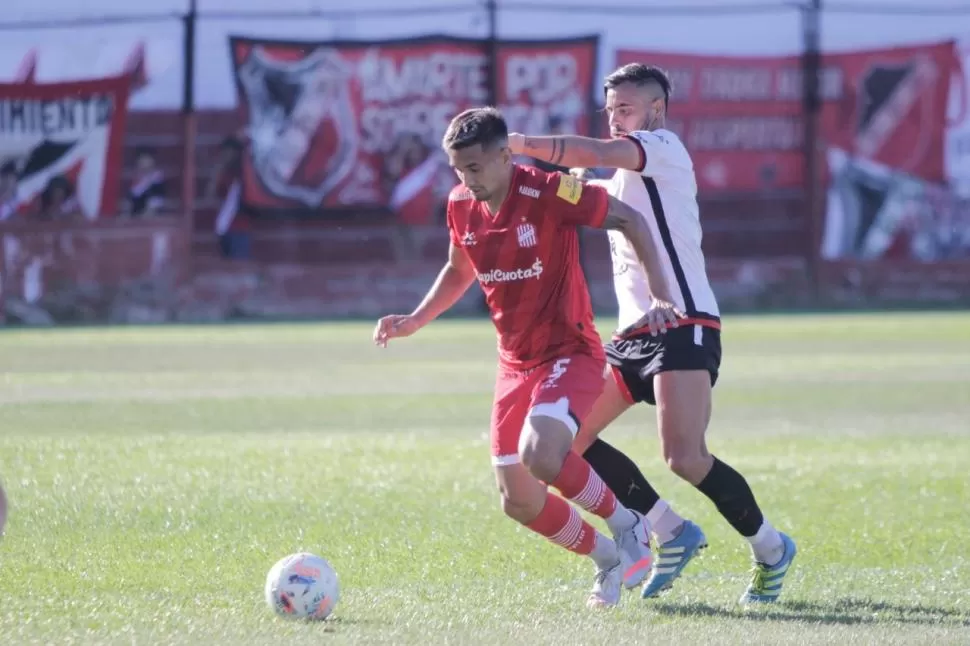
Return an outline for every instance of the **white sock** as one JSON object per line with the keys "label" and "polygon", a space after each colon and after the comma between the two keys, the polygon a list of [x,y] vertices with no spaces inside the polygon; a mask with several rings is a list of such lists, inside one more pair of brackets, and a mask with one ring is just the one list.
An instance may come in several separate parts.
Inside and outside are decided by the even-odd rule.
{"label": "white sock", "polygon": [[746,538],[751,545],[753,556],[758,562],[763,563],[769,566],[773,566],[780,562],[784,555],[785,548],[781,536],[778,531],[774,528],[765,520],[755,536]]}
{"label": "white sock", "polygon": [[667,502],[661,499],[649,511],[646,516],[646,520],[656,536],[659,543],[664,544],[676,538],[683,526],[685,520],[671,508]]}
{"label": "white sock", "polygon": [[617,502],[615,510],[611,516],[605,519],[608,526],[613,534],[617,535],[634,527],[637,522],[637,517],[632,511]]}
{"label": "white sock", "polygon": [[608,570],[616,566],[620,561],[619,551],[614,541],[597,531],[593,549],[589,556],[597,565],[600,570]]}

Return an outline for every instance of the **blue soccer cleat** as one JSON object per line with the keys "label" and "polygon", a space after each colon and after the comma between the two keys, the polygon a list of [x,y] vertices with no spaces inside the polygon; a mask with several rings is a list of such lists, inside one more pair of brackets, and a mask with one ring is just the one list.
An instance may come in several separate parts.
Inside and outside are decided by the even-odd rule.
{"label": "blue soccer cleat", "polygon": [[699,550],[707,547],[707,540],[700,527],[690,521],[685,520],[681,532],[673,539],[659,546],[655,556],[651,573],[649,578],[642,589],[641,598],[647,598],[654,597],[672,587],[673,581],[680,575],[684,568],[697,554]]}
{"label": "blue soccer cleat", "polygon": [[784,533],[780,533],[785,550],[782,559],[772,567],[757,561],[754,566],[752,580],[745,592],[739,602],[743,604],[758,603],[772,603],[776,601],[781,593],[784,580],[797,553],[796,543]]}

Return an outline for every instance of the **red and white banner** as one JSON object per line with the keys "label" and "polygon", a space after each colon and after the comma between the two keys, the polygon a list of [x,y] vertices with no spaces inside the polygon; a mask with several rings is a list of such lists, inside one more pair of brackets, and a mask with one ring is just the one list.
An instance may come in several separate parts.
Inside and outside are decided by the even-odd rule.
{"label": "red and white banner", "polygon": [[115,213],[120,187],[123,137],[125,131],[131,76],[125,75],[106,79],[57,83],[0,83],[0,166],[4,177],[0,190],[0,219],[29,215],[40,207],[44,193],[56,178],[63,187],[65,179],[70,195],[86,218],[91,219]]}
{"label": "red and white banner", "polygon": [[[670,127],[681,134],[694,159],[701,191],[728,191],[802,187],[804,180],[802,114],[802,64],[799,57],[732,57],[674,54],[661,52],[618,50],[617,64],[641,61],[660,66],[670,73],[674,89],[670,110]],[[827,149],[838,149],[931,181],[944,180],[943,148],[949,87],[956,60],[953,42],[931,45],[829,54],[823,56],[821,143]]]}
{"label": "red and white banner", "polygon": [[[451,118],[461,110],[489,102],[486,45],[482,40],[435,36],[404,40],[371,42],[300,42],[231,38],[240,109],[248,128],[250,145],[244,160],[243,204],[258,211],[317,212],[327,210],[381,208],[407,203],[431,185],[448,188],[455,183],[440,149],[440,139]],[[597,37],[565,40],[500,42],[499,46],[499,103],[513,130],[545,131],[552,116],[572,132],[588,133],[598,51]],[[427,170],[438,159],[436,173]]]}

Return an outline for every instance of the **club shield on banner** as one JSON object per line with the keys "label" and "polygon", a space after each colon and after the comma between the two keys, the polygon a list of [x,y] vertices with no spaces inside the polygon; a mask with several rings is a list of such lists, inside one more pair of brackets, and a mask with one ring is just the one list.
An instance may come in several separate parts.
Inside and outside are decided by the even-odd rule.
{"label": "club shield on banner", "polygon": [[131,80],[128,74],[104,79],[53,83],[0,83],[0,165],[7,166],[11,161],[16,169],[16,186],[13,199],[5,200],[4,219],[35,210],[50,180],[61,175],[71,183],[81,211],[88,220],[114,214],[117,209],[123,145]]}
{"label": "club shield on banner", "polygon": [[[232,37],[230,43],[240,109],[251,141],[243,166],[243,203],[257,213],[282,212],[320,216],[383,209],[418,192],[426,184],[454,185],[439,143],[450,119],[463,109],[488,103],[488,59],[484,40],[431,36],[415,39],[367,42],[294,42]],[[574,132],[587,133],[598,46],[597,37],[565,40],[501,42],[499,46],[499,103],[513,129],[545,129],[552,115]]]}

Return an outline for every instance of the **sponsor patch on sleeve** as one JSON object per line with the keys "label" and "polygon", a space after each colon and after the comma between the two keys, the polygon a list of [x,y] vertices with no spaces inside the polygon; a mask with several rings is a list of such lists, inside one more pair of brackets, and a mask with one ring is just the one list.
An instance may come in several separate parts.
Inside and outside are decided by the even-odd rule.
{"label": "sponsor patch on sleeve", "polygon": [[568,175],[560,175],[559,184],[556,194],[558,197],[571,204],[577,205],[582,195],[582,183],[575,177]]}

